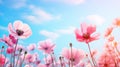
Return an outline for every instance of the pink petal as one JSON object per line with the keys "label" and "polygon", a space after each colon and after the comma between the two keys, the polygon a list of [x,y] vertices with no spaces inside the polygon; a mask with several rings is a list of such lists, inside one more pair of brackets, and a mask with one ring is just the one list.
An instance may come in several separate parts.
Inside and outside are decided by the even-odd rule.
{"label": "pink petal", "polygon": [[15,35],[16,35],[16,33],[14,29],[13,28],[11,23],[9,23],[8,28],[10,34]]}
{"label": "pink petal", "polygon": [[29,25],[24,23],[22,29],[24,32],[29,31],[27,30],[31,30],[30,29]]}
{"label": "pink petal", "polygon": [[82,23],[81,26],[81,32],[83,33],[87,33],[87,29],[88,25],[86,23]]}
{"label": "pink petal", "polygon": [[84,40],[83,37],[80,33],[78,29],[75,30],[76,39],[81,42],[85,41]]}
{"label": "pink petal", "polygon": [[87,33],[91,34],[95,32],[96,30],[96,26],[94,25],[90,25],[89,27],[88,25],[87,32]]}
{"label": "pink petal", "polygon": [[22,29],[23,25],[22,21],[19,20],[15,21],[13,25],[16,31],[18,29],[22,30],[21,27]]}

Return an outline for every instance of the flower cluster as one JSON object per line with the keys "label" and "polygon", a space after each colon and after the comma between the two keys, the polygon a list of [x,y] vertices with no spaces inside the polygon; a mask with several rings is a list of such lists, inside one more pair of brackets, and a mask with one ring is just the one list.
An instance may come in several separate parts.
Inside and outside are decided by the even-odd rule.
{"label": "flower cluster", "polygon": [[[107,28],[104,34],[105,42],[104,49],[102,53],[98,56],[97,57],[97,52],[99,51],[92,51],[90,45],[91,42],[96,40],[100,39],[100,35],[99,33],[95,33],[96,31],[96,26],[91,24],[83,23],[81,23],[80,28],[75,29],[75,36],[77,41],[81,43],[82,42],[84,42],[89,47],[87,47],[89,51],[88,53],[84,51],[81,49],[75,48],[72,43],[69,43],[69,48],[63,48],[63,49],[60,56],[56,56],[54,52],[54,48],[56,47],[55,43],[54,43],[49,39],[47,39],[43,41],[39,41],[37,46],[34,42],[26,47],[23,47],[25,46],[19,44],[19,40],[25,39],[30,37],[32,34],[32,32],[30,27],[28,24],[24,23],[21,21],[15,21],[13,24],[9,23],[8,26],[9,35],[3,35],[3,38],[0,38],[0,42],[6,43],[4,45],[0,45],[1,46],[0,51],[0,67],[120,67],[120,53],[118,47],[119,47],[119,43],[115,40],[115,36],[112,35],[112,34],[114,31],[113,30],[119,27],[120,27],[120,19],[118,18],[116,19],[115,19],[114,23]],[[42,59],[40,58],[39,53],[35,52],[31,52],[35,50],[35,49],[39,49],[38,50],[43,52],[43,54],[44,58]]]}

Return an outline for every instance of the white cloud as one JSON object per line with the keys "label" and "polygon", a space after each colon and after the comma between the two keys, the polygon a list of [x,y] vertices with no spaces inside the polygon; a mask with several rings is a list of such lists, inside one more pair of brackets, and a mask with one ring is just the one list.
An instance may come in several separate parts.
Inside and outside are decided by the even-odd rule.
{"label": "white cloud", "polygon": [[30,14],[32,15],[24,15],[24,18],[33,23],[35,23],[39,24],[39,23],[53,20],[57,19],[57,20],[61,18],[61,16],[57,15],[59,16],[54,16],[51,14],[35,6],[31,5],[29,7],[32,13]]}
{"label": "white cloud", "polygon": [[85,2],[85,0],[45,0],[48,1],[54,2],[67,4],[72,5],[77,5],[81,4]]}
{"label": "white cloud", "polygon": [[71,27],[69,27],[65,29],[59,29],[52,32],[47,30],[42,30],[41,29],[40,34],[46,37],[48,38],[46,39],[50,39],[54,40],[63,35],[67,35],[70,34],[70,35],[74,33],[75,27],[69,26]]}
{"label": "white cloud", "polygon": [[1,26],[0,25],[0,30],[8,31],[7,30],[9,29],[7,27]]}
{"label": "white cloud", "polygon": [[65,29],[60,29],[55,32],[57,32],[61,34],[73,34],[75,29],[76,28],[71,26]]}
{"label": "white cloud", "polygon": [[64,3],[69,4],[78,5],[84,3],[85,0],[62,0],[63,2]]}
{"label": "white cloud", "polygon": [[105,20],[102,16],[96,15],[89,15],[85,18],[87,18],[87,20],[91,21],[91,22],[96,24],[97,25],[102,25],[105,21]]}
{"label": "white cloud", "polygon": [[[13,8],[16,8],[17,9],[25,6],[26,5],[26,1],[28,0],[13,0],[11,1],[12,0],[8,1],[10,6]],[[10,3],[11,2],[13,3]]]}
{"label": "white cloud", "polygon": [[46,30],[42,30],[41,29],[40,34],[43,35],[49,39],[52,39],[53,40],[59,37],[59,34],[55,33],[56,32],[51,32]]}

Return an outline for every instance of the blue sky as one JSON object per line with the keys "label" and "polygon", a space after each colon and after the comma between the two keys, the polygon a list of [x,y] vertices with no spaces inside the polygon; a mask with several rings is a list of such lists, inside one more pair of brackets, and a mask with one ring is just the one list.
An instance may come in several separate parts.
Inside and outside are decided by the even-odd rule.
{"label": "blue sky", "polygon": [[30,44],[31,43],[36,43],[37,45],[38,41],[41,41],[47,39],[52,39],[54,43],[56,43],[55,53],[59,54],[63,47],[68,47],[68,45],[71,41],[74,45],[74,47],[79,48],[80,48],[86,51],[87,49],[87,45],[84,43],[77,42],[75,38],[74,31],[75,28],[79,28],[81,23],[83,22],[92,23],[97,25],[97,32],[101,33],[101,35],[100,40],[95,41],[91,43],[90,42],[92,49],[96,49],[101,50],[105,41],[104,42],[103,35],[105,28],[106,28],[112,23],[114,19],[120,16],[120,0],[0,0],[0,38],[2,38],[4,34],[8,35],[7,27],[10,22],[12,23],[16,20],[20,20],[24,22],[25,23],[29,24],[32,30],[32,36],[29,38],[25,40],[20,41],[21,44],[26,46]]}

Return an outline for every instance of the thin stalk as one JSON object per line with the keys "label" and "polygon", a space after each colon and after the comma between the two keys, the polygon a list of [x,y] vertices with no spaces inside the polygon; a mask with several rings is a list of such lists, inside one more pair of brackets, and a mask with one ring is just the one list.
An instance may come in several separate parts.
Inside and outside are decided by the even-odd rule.
{"label": "thin stalk", "polygon": [[59,57],[61,67],[63,67],[62,62],[62,57]]}
{"label": "thin stalk", "polygon": [[71,55],[71,60],[70,58],[71,63],[71,67],[73,67],[73,61],[72,50],[72,43],[70,43]]}
{"label": "thin stalk", "polygon": [[18,38],[14,49],[13,61],[13,67],[14,67],[15,59],[15,54],[17,46],[18,40]]}
{"label": "thin stalk", "polygon": [[24,61],[25,57],[27,53],[27,51],[25,51],[23,59],[20,65],[20,67],[22,67],[22,65]]}
{"label": "thin stalk", "polygon": [[56,67],[57,67],[57,63],[56,58],[54,52],[52,54],[53,56]]}
{"label": "thin stalk", "polygon": [[93,59],[92,54],[89,43],[88,42],[88,47],[91,59],[94,66],[95,67],[96,67],[96,65]]}
{"label": "thin stalk", "polygon": [[92,67],[94,67],[87,54],[86,56]]}
{"label": "thin stalk", "polygon": [[51,54],[52,63],[52,67],[54,67],[54,63],[52,55]]}
{"label": "thin stalk", "polygon": [[15,67],[17,67],[18,61],[20,57],[20,55],[22,51],[22,49],[20,49],[17,60]]}

